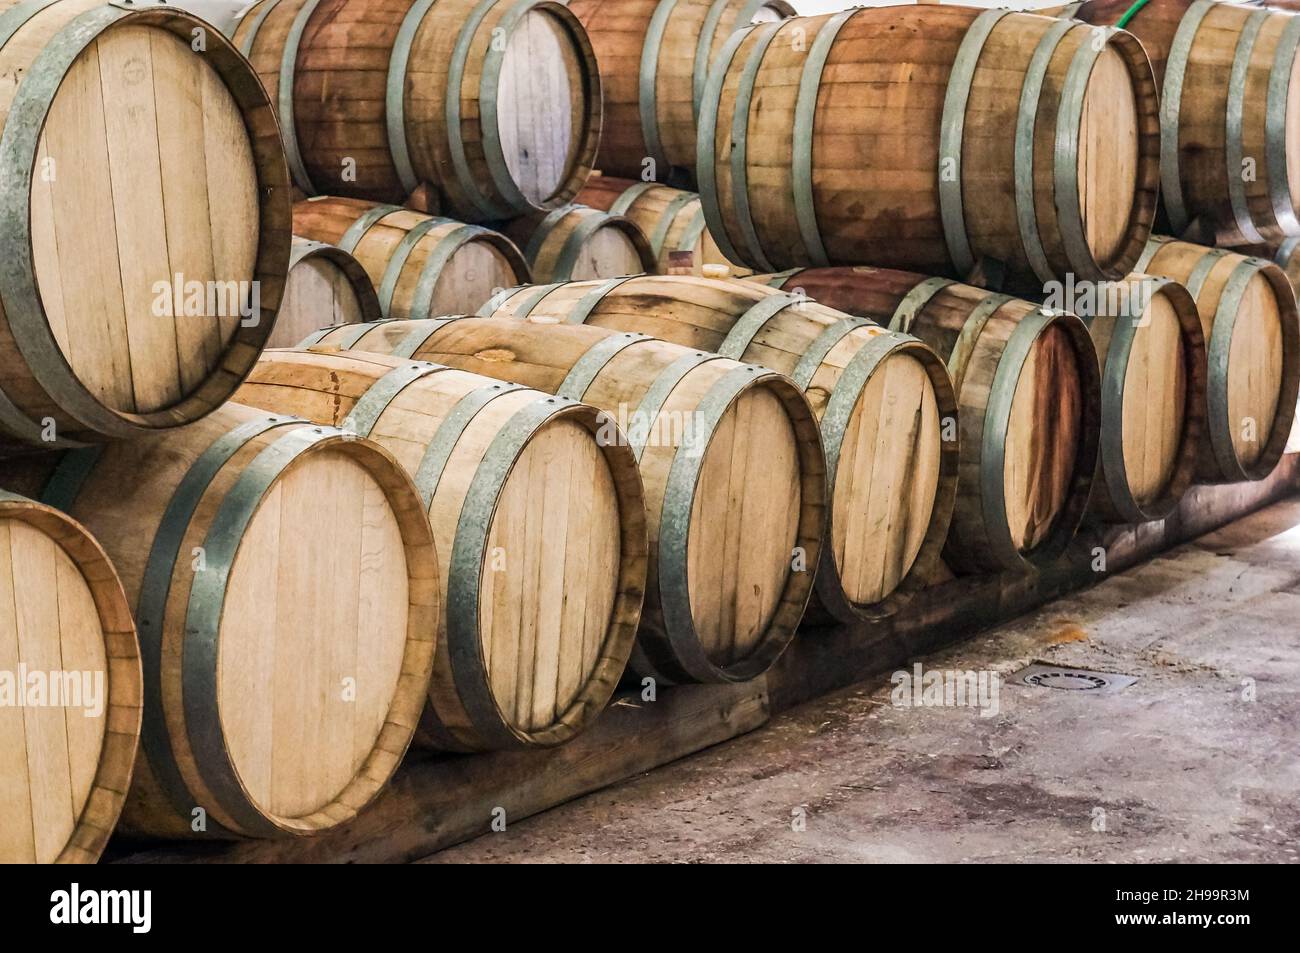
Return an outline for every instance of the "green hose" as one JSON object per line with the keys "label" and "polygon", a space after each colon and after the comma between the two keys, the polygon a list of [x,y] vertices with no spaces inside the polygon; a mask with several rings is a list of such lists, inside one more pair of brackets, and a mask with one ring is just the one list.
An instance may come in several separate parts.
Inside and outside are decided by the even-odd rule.
{"label": "green hose", "polygon": [[1123,29],[1133,18],[1150,0],[1137,0],[1133,4],[1120,18],[1114,26],[1119,29]]}

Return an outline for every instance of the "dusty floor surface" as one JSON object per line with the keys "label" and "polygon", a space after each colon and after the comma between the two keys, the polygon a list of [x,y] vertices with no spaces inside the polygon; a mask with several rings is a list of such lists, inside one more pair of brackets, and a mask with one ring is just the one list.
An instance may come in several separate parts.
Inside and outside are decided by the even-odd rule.
{"label": "dusty floor surface", "polygon": [[1296,862],[1300,839],[1300,501],[1292,499],[945,653],[921,660],[926,670],[996,671],[1007,677],[1034,660],[1140,677],[1130,688],[1106,692],[1052,690],[1002,681],[996,715],[971,707],[895,707],[887,676],[781,714],[762,730],[436,855],[431,862],[554,861],[576,862],[1061,861],[1136,862],[1178,860]]}

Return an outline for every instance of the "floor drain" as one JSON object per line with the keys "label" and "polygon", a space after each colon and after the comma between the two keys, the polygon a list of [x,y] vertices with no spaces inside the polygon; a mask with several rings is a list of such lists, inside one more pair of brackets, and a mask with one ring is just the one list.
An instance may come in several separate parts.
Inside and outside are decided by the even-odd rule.
{"label": "floor drain", "polygon": [[1013,679],[1029,686],[1069,691],[1100,692],[1113,691],[1127,687],[1137,681],[1136,677],[1116,673],[1100,672],[1039,664],[1033,664],[1014,674]]}
{"label": "floor drain", "polygon": [[1025,683],[1041,687],[1068,690],[1092,690],[1104,688],[1108,686],[1107,680],[1098,676],[1082,672],[1064,671],[1060,672],[1035,673],[1024,678]]}

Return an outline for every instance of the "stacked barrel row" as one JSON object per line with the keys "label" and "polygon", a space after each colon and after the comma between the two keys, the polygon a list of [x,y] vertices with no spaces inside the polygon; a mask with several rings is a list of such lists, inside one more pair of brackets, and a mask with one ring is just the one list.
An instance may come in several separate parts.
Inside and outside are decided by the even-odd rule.
{"label": "stacked barrel row", "polygon": [[[861,10],[794,20],[781,5],[677,0],[613,5],[577,0],[569,7],[587,26],[607,104],[604,143],[577,206],[542,204],[505,217],[447,208],[474,225],[443,219],[439,184],[422,180],[406,196],[360,191],[298,204],[298,232],[353,253],[377,286],[385,320],[321,328],[296,351],[268,354],[241,396],[263,408],[338,422],[340,382],[364,363],[410,361],[482,376],[595,405],[623,423],[646,497],[646,603],[628,671],[667,682],[740,680],[765,670],[792,636],[816,570],[807,623],[869,619],[892,612],[944,573],[1023,572],[1053,565],[1085,519],[1138,524],[1168,517],[1193,482],[1261,479],[1274,469],[1294,415],[1298,355],[1296,303],[1278,269],[1259,259],[1151,236],[1170,160],[1161,86],[1133,34],[1026,14],[953,8]],[[442,580],[450,603],[478,608],[443,622],[453,669],[472,657],[491,682],[518,662],[472,648],[515,640],[472,630],[483,596],[458,595],[456,557]],[[450,747],[496,744],[461,696],[461,709],[434,701],[423,732]],[[488,245],[472,294],[439,296],[448,261],[469,244]],[[795,269],[742,283],[713,276]],[[440,547],[458,538],[433,520]]]}
{"label": "stacked barrel row", "polygon": [[[381,791],[416,735],[432,747],[465,749],[560,743],[603,709],[631,653],[645,585],[644,503],[634,458],[622,443],[597,439],[606,421],[591,406],[461,373],[426,382],[427,365],[401,366],[357,412],[319,421],[230,402],[268,344],[292,343],[321,326],[378,319],[398,294],[345,249],[292,236],[291,173],[271,97],[233,45],[199,20],[170,8],[64,1],[19,5],[5,14],[0,52],[17,78],[4,99],[10,256],[4,281],[0,497],[0,861],[94,861],[114,828],[141,837],[283,836],[316,833],[349,820]],[[438,233],[519,266],[501,285],[529,275],[510,240],[451,227]],[[435,543],[462,562],[488,552],[509,553],[511,589],[486,570],[449,573]],[[574,501],[567,521],[539,503],[556,495]],[[819,541],[814,491],[809,550]],[[540,573],[558,556],[568,573]],[[473,663],[496,648],[496,667]]]}
{"label": "stacked barrel row", "polygon": [[[796,18],[784,3],[749,0],[485,0],[263,0],[223,18],[229,41],[175,9],[59,0],[6,13],[15,76],[4,113],[13,257],[0,268],[3,438],[0,508],[0,670],[84,670],[81,704],[0,711],[0,859],[94,860],[115,825],[138,837],[300,837],[345,823],[379,794],[410,746],[466,752],[562,745],[598,718],[623,675],[664,684],[742,681],[767,671],[805,623],[858,623],[892,613],[946,573],[1025,572],[1054,564],[1086,518],[1139,524],[1169,516],[1193,481],[1262,480],[1281,458],[1300,386],[1300,318],[1284,271],[1291,231],[1288,84],[1298,35],[1289,15],[1166,0],[1124,14],[1125,31],[1021,13],[928,6]],[[1178,239],[1267,244],[1249,256]],[[1101,2],[1062,13],[1113,20]],[[125,117],[157,116],[151,137]]]}
{"label": "stacked barrel row", "polygon": [[[417,360],[271,351],[311,330],[478,305],[537,273],[555,279],[654,269],[670,230],[673,250],[702,247],[701,229],[665,228],[654,244],[622,214],[565,204],[586,177],[598,85],[582,32],[560,5],[266,3],[225,20],[240,51],[281,65],[262,76],[206,25],[172,9],[103,8],[80,0],[20,6],[5,17],[14,70],[23,80],[11,90],[5,138],[20,150],[5,157],[26,190],[7,221],[16,249],[5,289],[9,365],[3,410],[8,449],[0,472],[3,860],[95,860],[115,826],[130,837],[280,837],[316,833],[348,821],[382,790],[412,741],[446,751],[556,745],[570,739],[603,710],[626,666],[667,681],[735,681],[762,673],[793,636],[811,590],[825,532],[825,461],[815,419],[803,393],[781,375],[723,358],[683,363],[671,344],[656,345],[666,374],[643,373],[646,409],[702,424],[688,442],[632,441],[592,404]],[[306,193],[338,153],[307,153],[341,131],[373,137],[361,101],[314,116],[307,103],[336,66],[324,50],[377,24],[399,87],[438,60],[450,18],[466,21],[453,50],[455,68],[486,81],[461,104],[480,120],[478,93],[502,91],[503,126],[481,126],[469,147],[453,130],[445,153],[422,142],[430,107],[411,102],[409,138],[404,125],[389,143],[395,179],[421,176],[411,193],[291,202],[290,182]],[[571,95],[573,143],[531,139],[519,97],[555,102],[520,66],[556,55]],[[650,570],[642,474],[658,476],[655,582],[647,600]],[[380,202],[432,196],[465,219],[498,221],[502,232]],[[384,164],[348,142],[341,181]],[[782,464],[748,490],[743,477],[776,452]],[[469,175],[430,184],[427,170],[451,168]],[[124,117],[158,116],[151,138]],[[486,41],[504,31],[512,37],[503,59]],[[336,86],[366,93],[373,75]],[[104,154],[84,154],[84,143],[103,142]]]}
{"label": "stacked barrel row", "polygon": [[413,481],[388,450],[358,434],[229,402],[276,333],[377,316],[378,299],[363,268],[340,249],[293,241],[290,177],[272,102],[245,58],[206,23],[165,5],[57,1],[8,5],[0,32],[0,55],[14,79],[3,94],[6,266],[3,278],[0,502],[0,861],[94,861],[116,827],[143,836],[263,836],[312,833],[346,822],[379,793],[406,752],[428,698],[441,601],[433,533]]}
{"label": "stacked barrel row", "polygon": [[[385,317],[421,317],[478,309],[495,289],[526,282],[593,278],[730,264],[708,236],[698,195],[649,182],[595,177],[588,183],[602,129],[604,41],[598,30],[590,40],[575,11],[557,3],[388,0],[265,0],[247,7],[232,0],[215,18],[258,70],[278,114],[292,179],[300,196],[321,199],[295,215],[295,233],[308,240],[336,244],[357,257],[376,287]],[[735,27],[773,12],[790,13],[784,5],[731,0],[711,10],[697,3],[702,54],[686,89],[701,85],[711,57]],[[317,255],[301,269],[305,298],[325,294],[317,272],[328,266]],[[607,137],[618,138],[618,106],[611,101]],[[682,3],[669,32],[679,34],[689,5]]]}
{"label": "stacked barrel row", "polygon": [[[1277,270],[1256,259],[1151,237],[1160,196],[1205,147],[1186,133],[1200,120],[1168,121],[1174,88],[1152,70],[1142,44],[1129,32],[1014,12],[930,7],[849,10],[824,17],[786,19],[779,11],[711,48],[710,26],[730,5],[681,1],[612,4],[572,3],[590,32],[618,133],[606,137],[597,164],[604,170],[661,182],[592,183],[590,201],[622,213],[667,184],[699,185],[705,229],[723,258],[745,269],[824,267],[774,279],[784,290],[918,336],[946,361],[963,411],[960,488],[948,554],[952,567],[970,569],[1048,564],[1068,543],[1086,507],[1096,460],[1101,460],[1093,510],[1106,519],[1141,522],[1168,516],[1192,481],[1260,480],[1274,469],[1294,417],[1297,358],[1296,307]],[[632,333],[651,333],[709,351],[725,343],[694,310],[701,291],[642,279],[524,288],[489,303],[479,314],[518,312],[534,323],[596,322]],[[1190,12],[1179,47],[1196,82],[1176,81],[1190,112],[1228,87],[1213,34],[1192,43],[1205,3]],[[1260,61],[1289,77],[1294,49],[1284,44]],[[689,49],[713,68],[693,72],[663,51]],[[721,307],[744,333],[766,325],[739,318],[752,304]],[[945,276],[826,266],[903,266]],[[1268,22],[1267,37],[1291,28],[1286,16]],[[679,227],[667,214],[657,220],[665,240]],[[1244,18],[1225,14],[1212,28],[1230,30]],[[1285,108],[1269,110],[1272,125],[1288,121]],[[1049,307],[1010,297],[1012,290]],[[681,144],[694,128],[695,149]]]}
{"label": "stacked barrel row", "polygon": [[[218,36],[206,36],[202,56],[191,44],[208,30],[199,19],[163,6],[59,0],[6,5],[0,36],[0,60],[11,80],[2,93],[5,258],[0,284],[0,621],[0,861],[93,861],[102,850],[127,801],[142,731],[156,730],[157,670],[141,664],[151,646],[138,635],[131,552],[148,528],[134,525],[111,534],[92,519],[69,517],[21,477],[26,465],[54,465],[66,454],[99,454],[108,442],[185,444],[188,430],[229,400],[269,339],[281,303],[289,257],[291,197],[273,109],[258,79],[232,45]],[[117,472],[112,492],[119,498],[160,479],[148,470]]]}

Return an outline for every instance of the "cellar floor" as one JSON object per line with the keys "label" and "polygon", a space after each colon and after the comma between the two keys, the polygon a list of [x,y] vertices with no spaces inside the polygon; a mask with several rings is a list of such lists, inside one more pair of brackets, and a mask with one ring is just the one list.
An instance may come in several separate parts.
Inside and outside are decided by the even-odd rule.
{"label": "cellar floor", "polygon": [[[1296,862],[1300,835],[1300,580],[1300,498],[1291,498],[1082,592],[920,662],[926,671],[998,672],[1002,676],[995,711],[988,681],[983,707],[897,707],[886,676],[787,711],[756,732],[432,856],[427,862],[1032,861],[1181,861]],[[1034,661],[1138,677],[1129,687],[1074,691],[1015,684],[1008,676]]]}

